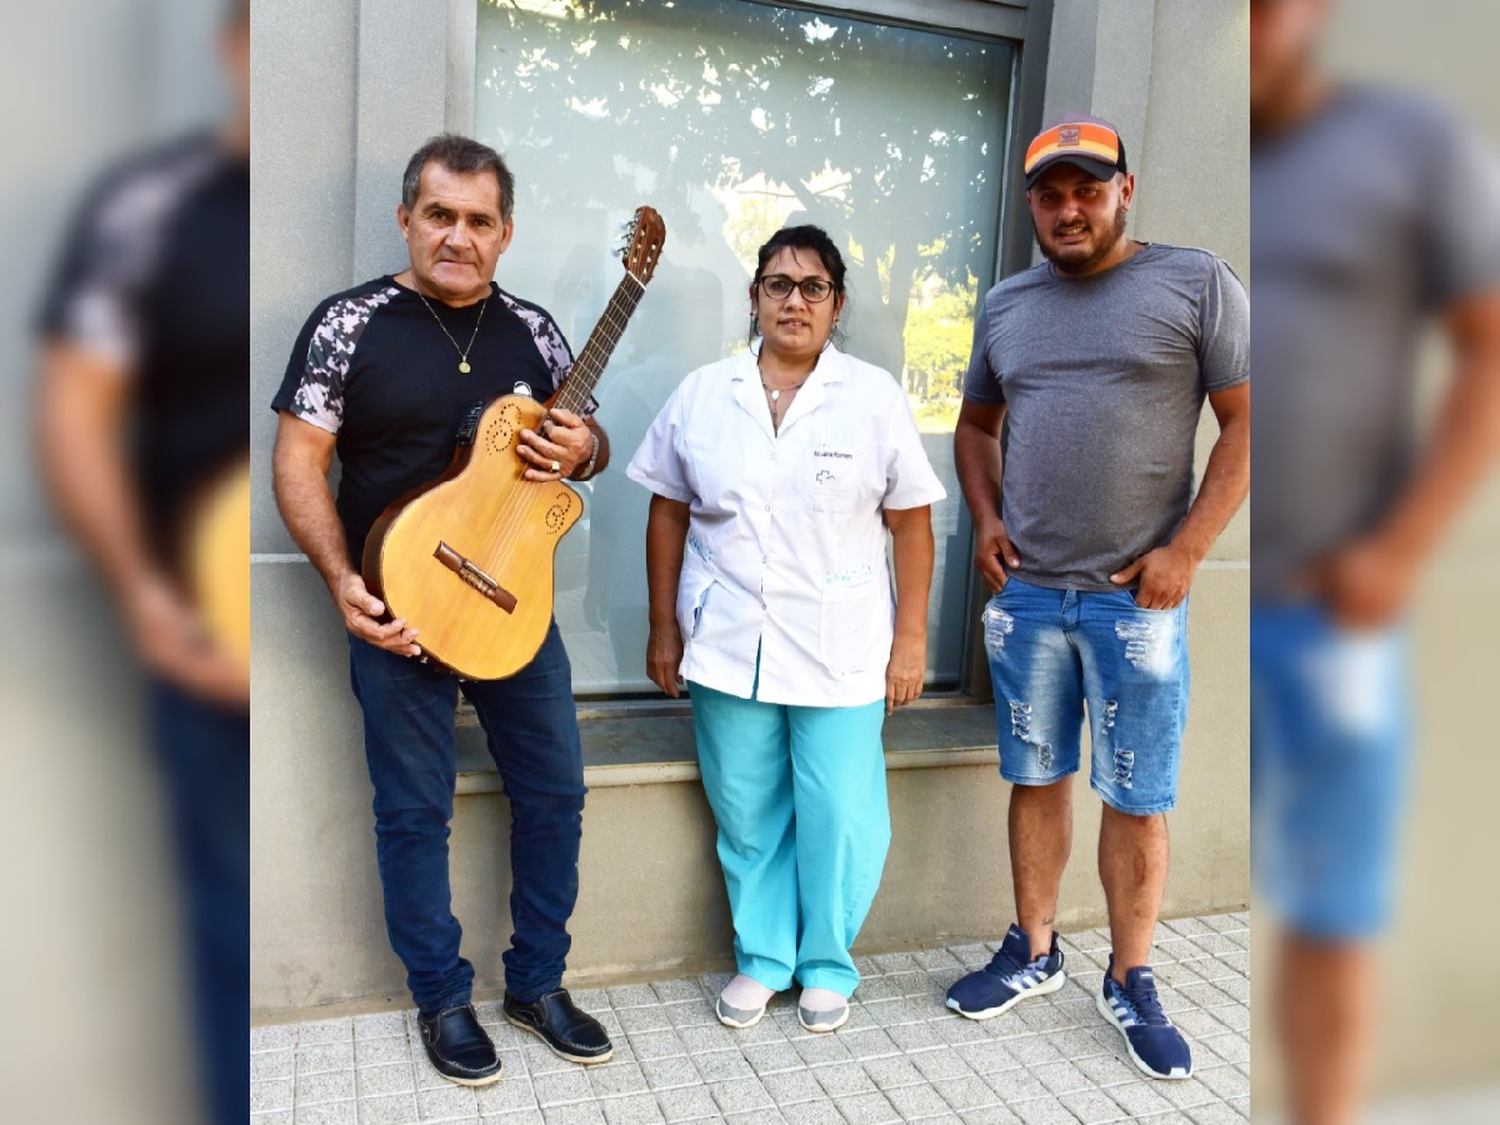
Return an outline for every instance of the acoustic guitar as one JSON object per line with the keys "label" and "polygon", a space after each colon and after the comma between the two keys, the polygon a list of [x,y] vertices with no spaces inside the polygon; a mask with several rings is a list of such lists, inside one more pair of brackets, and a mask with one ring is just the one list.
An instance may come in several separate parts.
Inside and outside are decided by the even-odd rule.
{"label": "acoustic guitar", "polygon": [[507,395],[476,407],[463,426],[452,464],[442,476],[397,500],[384,511],[367,536],[361,572],[368,589],[384,601],[390,618],[403,618],[418,631],[417,641],[426,656],[468,679],[499,679],[515,674],[532,660],[545,638],[552,617],[555,551],[561,538],[583,514],[580,495],[559,481],[528,481],[521,476],[528,465],[517,454],[517,438],[522,429],[538,430],[554,405],[581,414],[655,270],[665,238],[665,225],[655,209],[640,207],[631,222],[624,259],[625,274],[561,386],[545,404],[523,395]]}

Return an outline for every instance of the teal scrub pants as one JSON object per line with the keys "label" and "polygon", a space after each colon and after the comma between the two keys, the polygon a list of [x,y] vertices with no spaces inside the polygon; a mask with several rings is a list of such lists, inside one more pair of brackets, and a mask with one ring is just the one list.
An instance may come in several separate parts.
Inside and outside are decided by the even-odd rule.
{"label": "teal scrub pants", "polygon": [[890,843],[890,824],[881,734],[885,701],[852,707],[798,707],[741,698],[692,683],[690,687],[702,780],[717,823],[717,852],[722,865],[733,919],[737,970],[767,987],[783,991],[793,982],[851,996],[860,979],[849,952],[874,898]]}

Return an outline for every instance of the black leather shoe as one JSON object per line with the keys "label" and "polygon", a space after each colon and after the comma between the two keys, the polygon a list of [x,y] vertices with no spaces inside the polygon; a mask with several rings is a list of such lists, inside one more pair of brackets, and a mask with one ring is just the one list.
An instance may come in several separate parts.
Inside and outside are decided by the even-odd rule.
{"label": "black leather shoe", "polygon": [[445,1008],[430,1016],[419,1013],[418,1022],[427,1055],[438,1072],[455,1083],[471,1086],[487,1085],[500,1080],[501,1063],[491,1040],[480,1024],[471,1004],[466,1003]]}
{"label": "black leather shoe", "polygon": [[585,1065],[604,1062],[612,1056],[613,1048],[607,1034],[599,1022],[575,1006],[565,988],[558,988],[529,1003],[521,1003],[507,994],[503,1002],[503,1012],[509,1023],[534,1033],[559,1057]]}

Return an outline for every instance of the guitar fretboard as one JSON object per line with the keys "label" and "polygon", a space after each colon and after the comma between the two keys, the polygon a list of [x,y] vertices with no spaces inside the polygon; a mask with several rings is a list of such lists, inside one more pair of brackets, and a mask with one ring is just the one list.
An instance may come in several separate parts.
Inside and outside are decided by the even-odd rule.
{"label": "guitar fretboard", "polygon": [[615,290],[604,312],[591,333],[585,346],[575,361],[558,393],[555,405],[581,415],[645,289],[645,285],[631,274],[627,272]]}

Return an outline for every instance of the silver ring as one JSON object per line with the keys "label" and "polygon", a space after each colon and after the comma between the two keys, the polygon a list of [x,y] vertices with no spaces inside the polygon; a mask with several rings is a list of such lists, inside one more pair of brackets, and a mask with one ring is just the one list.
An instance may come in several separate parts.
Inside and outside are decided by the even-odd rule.
{"label": "silver ring", "polygon": [[551,472],[560,475],[560,461],[554,460],[551,463]]}

